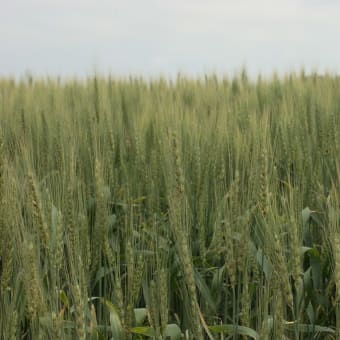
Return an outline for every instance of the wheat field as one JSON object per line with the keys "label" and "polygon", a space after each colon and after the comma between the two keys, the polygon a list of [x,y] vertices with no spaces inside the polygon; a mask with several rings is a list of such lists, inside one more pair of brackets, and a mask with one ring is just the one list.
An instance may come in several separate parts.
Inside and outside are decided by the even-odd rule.
{"label": "wheat field", "polygon": [[340,78],[329,74],[320,76],[303,72],[251,80],[243,70],[235,77],[219,77],[213,74],[198,78],[179,76],[175,79],[120,78],[93,76],[85,80],[25,77],[19,80],[0,78],[0,339],[254,339],[340,339]]}

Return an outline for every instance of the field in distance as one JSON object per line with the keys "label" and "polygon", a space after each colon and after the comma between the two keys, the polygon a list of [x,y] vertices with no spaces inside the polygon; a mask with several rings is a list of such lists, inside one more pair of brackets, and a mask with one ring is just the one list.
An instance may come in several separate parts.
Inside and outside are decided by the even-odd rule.
{"label": "field in distance", "polygon": [[34,79],[30,77],[17,81],[7,78],[0,79],[0,333],[3,339],[334,339],[340,337],[340,81],[336,75],[296,74],[252,80],[243,72],[233,78],[210,75],[199,78],[155,79],[151,81],[133,77],[126,79],[94,76],[85,80]]}

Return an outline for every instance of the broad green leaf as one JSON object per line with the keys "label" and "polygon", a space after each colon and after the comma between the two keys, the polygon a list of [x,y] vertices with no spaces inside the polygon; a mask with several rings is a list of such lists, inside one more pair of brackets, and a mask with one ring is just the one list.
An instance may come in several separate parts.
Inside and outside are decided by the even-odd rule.
{"label": "broad green leaf", "polygon": [[263,271],[267,280],[270,281],[272,275],[273,269],[271,262],[264,256],[262,249],[259,248],[257,251],[256,255],[256,259]]}
{"label": "broad green leaf", "polygon": [[319,217],[318,218],[317,214],[311,214],[311,219],[315,225],[316,224],[318,226],[322,226],[323,224]]}
{"label": "broad green leaf", "polygon": [[303,276],[303,280],[304,286],[305,291],[309,292],[311,291],[313,286],[312,283],[312,268],[310,267],[304,272]]}
{"label": "broad green leaf", "polygon": [[177,324],[169,324],[166,326],[165,333],[165,337],[169,337],[170,339],[171,340],[177,340],[181,339],[182,334],[181,330]]}
{"label": "broad green leaf", "polygon": [[114,273],[114,268],[112,268],[100,267],[97,272],[96,275],[94,282],[94,286],[95,285],[102,279],[107,275],[112,273],[113,271]]}
{"label": "broad green leaf", "polygon": [[304,333],[328,333],[335,334],[335,330],[331,328],[317,325],[309,324],[298,324],[294,322],[285,322],[285,325],[286,329],[293,331],[297,328],[298,328],[299,332]]}
{"label": "broad green leaf", "polygon": [[250,251],[256,259],[256,260],[262,269],[262,270],[264,273],[267,280],[270,280],[271,276],[272,276],[273,268],[271,263],[266,257],[263,252],[261,248],[259,248],[257,249],[254,243],[250,241],[249,242],[248,244],[250,248]]}
{"label": "broad green leaf", "polygon": [[115,214],[112,214],[108,216],[108,224],[110,229],[113,229],[111,228],[115,225],[117,218]]}
{"label": "broad green leaf", "polygon": [[147,316],[147,309],[145,308],[135,308],[134,311],[135,320],[136,326],[142,326]]}
{"label": "broad green leaf", "polygon": [[60,290],[59,293],[59,297],[61,301],[66,308],[69,308],[69,301],[65,292],[63,291],[65,290]]}
{"label": "broad green leaf", "polygon": [[105,200],[107,201],[109,200],[111,196],[111,192],[109,186],[105,185],[102,190],[104,195]]}
{"label": "broad green leaf", "polygon": [[321,257],[320,252],[316,249],[318,248],[313,247],[315,248],[310,248],[308,252],[308,254],[314,256],[312,257],[318,258],[320,259]]}
{"label": "broad green leaf", "polygon": [[[175,324],[169,324],[166,326],[165,333],[165,337],[169,337],[172,340],[177,340],[181,339],[181,335],[182,335],[180,328]],[[131,333],[138,335],[142,335],[150,337],[156,336],[153,328],[151,327],[135,327],[130,329]]]}
{"label": "broad green leaf", "polygon": [[313,249],[314,248],[308,247],[301,247],[300,250],[300,254],[301,256]]}
{"label": "broad green leaf", "polygon": [[224,325],[220,325],[208,326],[209,330],[215,333],[219,334],[223,332],[223,333],[228,334],[233,334],[234,332],[237,334],[247,336],[252,338],[253,339],[260,339],[259,334],[254,330],[250,328],[243,326],[236,325],[222,324]]}
{"label": "broad green leaf", "polygon": [[147,197],[148,196],[143,196],[136,198],[132,200],[132,204],[138,204],[144,201]]}
{"label": "broad green leaf", "polygon": [[152,327],[134,327],[130,329],[130,332],[134,334],[147,336],[151,337],[155,336],[155,333]]}
{"label": "broad green leaf", "polygon": [[105,299],[101,299],[102,303],[108,308],[110,316],[110,327],[114,339],[123,339],[124,332],[123,329],[118,313],[115,306],[109,301]]}
{"label": "broad green leaf", "polygon": [[195,271],[195,279],[197,287],[201,294],[204,301],[208,304],[212,311],[216,311],[216,303],[211,295],[210,289],[208,287],[200,273],[196,270]]}
{"label": "broad green leaf", "polygon": [[45,316],[39,317],[39,322],[41,326],[48,328],[53,327],[52,317],[51,315],[47,315]]}
{"label": "broad green leaf", "polygon": [[310,226],[310,222],[312,211],[307,207],[302,211],[303,229],[303,238],[305,245],[310,246],[314,245],[313,244],[313,237],[311,233]]}
{"label": "broad green leaf", "polygon": [[315,248],[314,251],[310,251],[310,263],[312,270],[313,289],[320,289],[322,286],[322,264],[321,257],[319,253]]}
{"label": "broad green leaf", "polygon": [[211,293],[216,302],[216,304],[219,304],[222,298],[221,292],[223,288],[224,280],[224,275],[225,267],[223,266],[224,267],[214,269],[214,272],[211,284]]}
{"label": "broad green leaf", "polygon": [[308,208],[310,207],[307,207],[303,209],[302,214],[303,224],[305,227],[307,223],[308,223],[311,216],[312,211]]}
{"label": "broad green leaf", "polygon": [[312,324],[315,322],[315,314],[314,309],[310,301],[306,309],[306,312],[308,316],[309,320]]}

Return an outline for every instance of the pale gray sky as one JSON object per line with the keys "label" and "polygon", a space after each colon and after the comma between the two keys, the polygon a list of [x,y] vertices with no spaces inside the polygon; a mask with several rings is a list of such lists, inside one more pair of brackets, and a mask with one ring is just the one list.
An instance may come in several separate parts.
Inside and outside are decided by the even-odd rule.
{"label": "pale gray sky", "polygon": [[336,0],[144,0],[0,0],[0,75],[23,75],[27,70],[40,75],[75,75],[82,76],[96,71],[116,74],[173,75],[179,71],[189,74],[200,74],[211,71],[224,72],[238,71],[244,64],[252,75],[261,72],[268,74],[274,70],[281,72],[298,70],[303,66],[308,69],[340,71],[340,1]]}

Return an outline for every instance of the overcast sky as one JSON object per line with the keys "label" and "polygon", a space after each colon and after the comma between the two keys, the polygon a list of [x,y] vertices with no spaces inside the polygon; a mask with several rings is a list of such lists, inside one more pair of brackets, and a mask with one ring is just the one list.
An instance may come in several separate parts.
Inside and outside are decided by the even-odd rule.
{"label": "overcast sky", "polygon": [[340,71],[340,0],[149,0],[0,0],[0,75],[22,75],[27,71],[41,75],[74,75],[83,76],[95,72],[109,72],[113,74],[172,75],[179,71],[188,74],[200,74],[213,71],[224,73],[235,72],[245,65],[250,74],[269,73],[276,69],[280,73],[301,68],[322,70]]}

